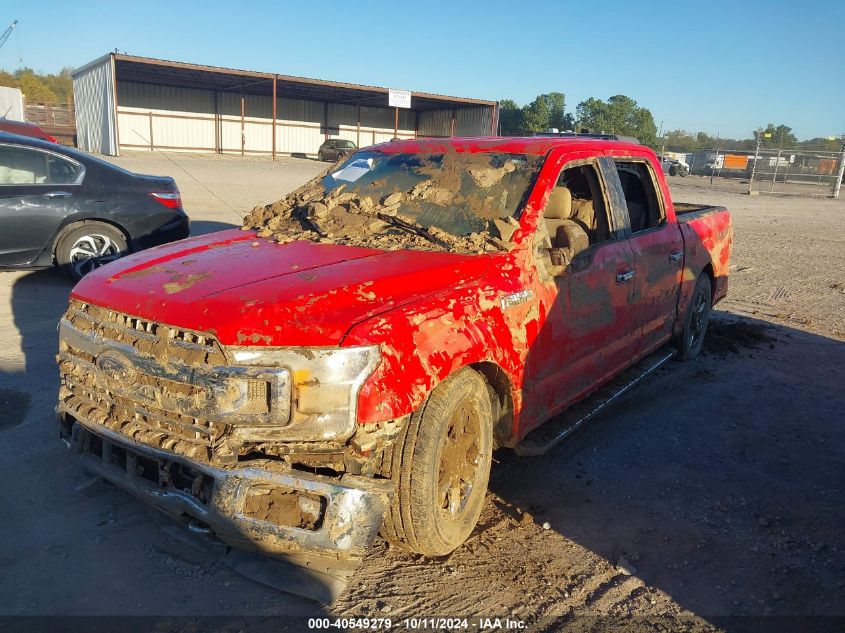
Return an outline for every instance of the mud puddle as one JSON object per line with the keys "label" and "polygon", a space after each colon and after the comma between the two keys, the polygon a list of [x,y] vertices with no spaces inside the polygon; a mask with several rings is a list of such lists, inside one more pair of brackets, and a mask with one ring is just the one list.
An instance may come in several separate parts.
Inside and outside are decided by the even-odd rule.
{"label": "mud puddle", "polygon": [[751,323],[743,321],[728,321],[712,320],[708,326],[704,343],[704,352],[724,355],[738,353],[745,349],[758,349],[765,346],[773,349],[776,338],[770,334],[772,327],[765,324]]}

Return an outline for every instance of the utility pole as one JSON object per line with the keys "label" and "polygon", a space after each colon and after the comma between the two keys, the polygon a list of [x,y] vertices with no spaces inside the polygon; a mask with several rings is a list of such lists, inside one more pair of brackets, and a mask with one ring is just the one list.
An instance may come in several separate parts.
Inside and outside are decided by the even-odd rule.
{"label": "utility pole", "polygon": [[661,141],[661,156],[666,153],[665,152],[665,139],[663,136],[663,122],[661,119],[660,126],[660,130],[659,134]]}
{"label": "utility pole", "polygon": [[845,175],[845,135],[843,135],[841,148],[839,165],[833,191],[833,198],[839,198],[840,191],[843,178]]}
{"label": "utility pole", "polygon": [[762,131],[758,130],[756,133],[756,147],[755,151],[754,160],[749,180],[748,190],[747,194],[751,195],[752,191],[753,182],[759,157],[759,152],[761,143],[762,135]]}
{"label": "utility pole", "polygon": [[718,130],[714,148],[715,156],[714,163],[711,169],[710,182],[710,188],[713,189],[713,183],[715,174],[717,167],[719,155],[719,145],[720,133]]}

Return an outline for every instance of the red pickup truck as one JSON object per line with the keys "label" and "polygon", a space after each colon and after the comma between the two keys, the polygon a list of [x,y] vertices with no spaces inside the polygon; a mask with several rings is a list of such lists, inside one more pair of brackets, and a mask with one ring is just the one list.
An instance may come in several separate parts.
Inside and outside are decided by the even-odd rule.
{"label": "red pickup truck", "polygon": [[671,343],[684,360],[700,352],[711,306],[725,296],[732,239],[731,217],[724,208],[673,204],[655,153],[636,144],[595,138],[447,138],[401,141],[360,150],[281,201],[252,211],[243,227],[178,242],[131,255],[89,274],[76,286],[60,328],[58,416],[63,437],[92,470],[202,533],[232,545],[290,558],[307,555],[310,569],[332,574],[347,560],[359,560],[379,530],[392,543],[425,555],[446,555],[470,535],[482,509],[494,448],[536,446],[538,428]]}

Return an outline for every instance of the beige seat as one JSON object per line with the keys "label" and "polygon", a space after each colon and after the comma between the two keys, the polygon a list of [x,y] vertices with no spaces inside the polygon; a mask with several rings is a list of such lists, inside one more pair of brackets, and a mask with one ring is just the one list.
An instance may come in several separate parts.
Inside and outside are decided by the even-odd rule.
{"label": "beige seat", "polygon": [[587,233],[577,220],[572,220],[573,206],[573,200],[570,190],[562,185],[553,189],[551,193],[543,215],[547,230],[552,242],[552,246],[556,248],[569,248],[572,257],[589,247],[589,237]]}
{"label": "beige seat", "polygon": [[564,186],[557,186],[552,191],[545,208],[543,216],[550,238],[554,241],[558,228],[562,225],[565,220],[569,220],[572,213],[572,196],[570,190]]}
{"label": "beige seat", "polygon": [[582,199],[573,199],[572,204],[573,211],[570,218],[577,221],[590,234],[594,234],[598,228],[596,216],[592,200]]}

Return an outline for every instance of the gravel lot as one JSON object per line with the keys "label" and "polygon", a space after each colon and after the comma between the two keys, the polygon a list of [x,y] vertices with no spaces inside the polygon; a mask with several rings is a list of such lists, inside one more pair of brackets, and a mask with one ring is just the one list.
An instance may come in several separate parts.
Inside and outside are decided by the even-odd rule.
{"label": "gravel lot", "polygon": [[[631,615],[682,618],[685,630],[734,629],[739,621],[720,617],[732,615],[845,615],[845,554],[842,540],[845,442],[845,200],[760,196],[708,190],[700,179],[672,178],[675,199],[725,205],[734,212],[736,237],[729,297],[716,311],[706,354],[693,363],[671,363],[580,434],[545,457],[522,460],[506,452],[496,455],[488,500],[480,526],[467,545],[442,560],[425,560],[388,549],[381,540],[338,602],[331,609],[258,585],[191,553],[161,535],[134,499],[84,475],[77,461],[57,438],[52,412],[57,393],[56,322],[65,307],[70,285],[53,272],[0,273],[0,475],[6,484],[0,489],[0,615],[41,614],[149,615],[255,615],[444,616],[517,617],[539,630],[556,630],[551,617],[601,616],[594,630],[613,629]],[[233,226],[255,205],[273,201],[325,167],[314,160],[213,157],[136,154],[114,161],[133,171],[174,175],[197,233]]]}

